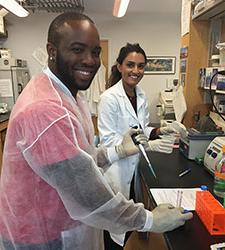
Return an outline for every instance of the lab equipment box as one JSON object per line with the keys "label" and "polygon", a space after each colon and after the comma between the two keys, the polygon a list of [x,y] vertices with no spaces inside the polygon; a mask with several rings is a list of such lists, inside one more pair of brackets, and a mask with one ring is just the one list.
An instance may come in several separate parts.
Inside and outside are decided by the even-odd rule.
{"label": "lab equipment box", "polygon": [[182,154],[187,158],[191,160],[193,160],[197,157],[204,157],[206,150],[211,141],[216,137],[220,135],[220,136],[224,134],[224,132],[223,131],[213,132],[200,132],[197,130],[193,128],[189,129],[188,130],[188,136],[184,138],[180,138],[179,145],[179,149]]}

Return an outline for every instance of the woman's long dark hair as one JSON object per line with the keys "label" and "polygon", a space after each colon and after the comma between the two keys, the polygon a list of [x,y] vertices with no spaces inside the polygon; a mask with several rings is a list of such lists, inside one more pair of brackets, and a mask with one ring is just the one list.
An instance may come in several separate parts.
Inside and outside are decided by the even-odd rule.
{"label": "woman's long dark hair", "polygon": [[127,43],[126,46],[122,47],[120,50],[119,55],[117,59],[115,64],[111,67],[111,74],[108,81],[108,86],[110,87],[116,84],[121,78],[122,77],[121,74],[118,69],[117,66],[119,64],[121,65],[126,57],[128,56],[128,54],[133,52],[140,53],[144,56],[145,60],[145,64],[147,62],[147,58],[145,53],[143,49],[142,49],[138,43],[133,44]]}

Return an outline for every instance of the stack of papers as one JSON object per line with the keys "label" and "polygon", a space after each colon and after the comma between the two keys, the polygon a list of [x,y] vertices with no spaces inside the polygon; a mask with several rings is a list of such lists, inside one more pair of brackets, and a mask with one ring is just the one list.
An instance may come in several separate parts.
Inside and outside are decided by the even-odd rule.
{"label": "stack of papers", "polygon": [[169,203],[176,207],[177,205],[177,199],[179,191],[182,191],[181,207],[188,210],[195,210],[196,192],[197,191],[201,191],[201,189],[199,188],[155,188],[151,188],[150,190],[155,201],[157,205],[161,204],[162,203]]}

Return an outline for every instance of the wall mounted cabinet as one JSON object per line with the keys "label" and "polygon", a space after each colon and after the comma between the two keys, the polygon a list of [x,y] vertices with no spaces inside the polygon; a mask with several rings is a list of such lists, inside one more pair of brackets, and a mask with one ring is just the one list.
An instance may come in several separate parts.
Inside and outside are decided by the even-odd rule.
{"label": "wall mounted cabinet", "polygon": [[215,20],[215,18],[222,18],[220,30],[220,39],[224,39],[220,42],[225,41],[225,28],[224,22],[225,8],[225,1],[218,0],[212,5],[207,7],[197,14],[192,16],[192,18],[190,21],[189,33],[185,34],[181,39],[181,47],[188,47],[188,55],[186,61],[186,67],[184,87],[184,94],[187,104],[187,111],[184,118],[184,123],[187,127],[191,127],[195,126],[196,122],[196,117],[202,116],[208,114],[212,109],[212,105],[206,99],[206,94],[204,89],[200,88],[199,79],[200,81],[199,73],[201,68],[205,68],[209,67],[211,55],[215,52],[214,47],[216,42],[219,42],[213,40],[212,35],[212,20]]}
{"label": "wall mounted cabinet", "polygon": [[[222,14],[223,16],[225,9],[225,1],[223,0],[214,0],[216,1],[211,1],[212,3],[207,5],[206,3],[205,7],[202,10],[197,13],[192,15],[192,19],[195,20],[209,20],[209,19]],[[206,0],[205,2],[207,2]]]}

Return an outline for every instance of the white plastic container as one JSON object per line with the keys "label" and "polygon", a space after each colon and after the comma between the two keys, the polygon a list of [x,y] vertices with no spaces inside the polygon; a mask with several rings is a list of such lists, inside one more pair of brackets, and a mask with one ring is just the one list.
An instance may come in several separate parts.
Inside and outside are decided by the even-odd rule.
{"label": "white plastic container", "polygon": [[220,54],[216,55],[212,55],[211,58],[211,65],[212,67],[216,67],[220,66]]}
{"label": "white plastic container", "polygon": [[225,49],[221,49],[220,52],[220,66],[224,67],[225,65]]}
{"label": "white plastic container", "polygon": [[214,178],[214,185],[213,190],[215,194],[216,195],[222,198],[224,197],[225,193],[225,145],[223,145],[222,150],[222,158],[217,163],[215,167]]}

